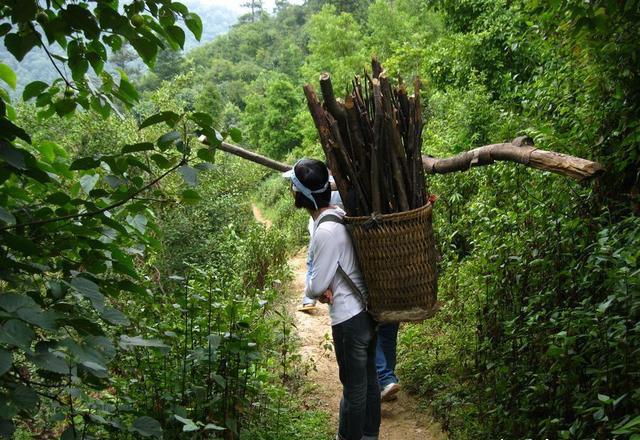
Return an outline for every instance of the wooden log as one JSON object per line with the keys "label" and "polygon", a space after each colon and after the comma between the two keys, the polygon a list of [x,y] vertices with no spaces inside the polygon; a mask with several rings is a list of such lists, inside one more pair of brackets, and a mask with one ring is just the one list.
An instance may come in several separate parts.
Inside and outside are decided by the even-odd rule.
{"label": "wooden log", "polygon": [[410,151],[413,146],[409,144],[409,101],[406,86],[401,82],[396,90],[397,100],[399,104],[399,115],[398,120],[400,124],[400,130],[403,136],[403,144],[405,147],[407,158],[411,157]]}
{"label": "wooden log", "polygon": [[366,199],[370,201],[370,180],[368,171],[370,158],[366,147],[362,130],[362,122],[359,118],[358,111],[355,106],[354,96],[349,95],[345,100],[345,108],[347,115],[348,129],[350,133],[353,150],[353,163],[357,177],[362,186],[363,191]]}
{"label": "wooden log", "polygon": [[308,107],[319,134],[321,145],[325,153],[327,164],[332,172],[338,190],[343,201],[348,201],[349,186],[348,182],[343,175],[336,157],[333,150],[333,146],[335,142],[332,136],[331,129],[326,118],[325,112],[321,105],[313,88],[310,84],[306,84],[303,88],[307,101]]}
{"label": "wooden log", "polygon": [[373,129],[373,141],[371,153],[371,167],[370,171],[371,177],[371,188],[372,204],[371,202],[372,213],[382,213],[381,178],[381,161],[380,140],[382,136],[383,127],[382,98],[379,82],[377,78],[372,84],[374,99],[375,111]]}
{"label": "wooden log", "polygon": [[442,174],[465,171],[472,167],[489,165],[497,161],[506,161],[518,163],[537,169],[548,171],[571,178],[577,181],[583,181],[601,175],[605,170],[604,166],[596,162],[560,153],[538,149],[533,146],[533,142],[528,137],[519,137],[508,143],[485,145],[448,158],[438,158],[423,156],[422,161],[427,174]]}
{"label": "wooden log", "polygon": [[423,182],[417,181],[416,160],[416,156],[420,156],[420,151],[416,151],[416,146],[417,142],[415,140],[417,133],[415,129],[415,97],[411,97],[407,98],[408,102],[407,133],[406,131],[406,147],[409,157],[409,165],[412,191],[413,195],[411,202],[413,208],[419,207],[420,205],[416,206],[417,193],[419,192],[418,186]]}
{"label": "wooden log", "polygon": [[420,92],[421,82],[418,76],[414,80],[414,100],[415,104],[414,121],[414,144],[412,148],[413,154],[413,168],[414,194],[413,207],[416,208],[423,206],[427,197],[425,183],[424,169],[421,155],[422,143],[422,132],[424,125],[422,113],[422,106],[420,96]]}
{"label": "wooden log", "polygon": [[379,61],[376,57],[373,57],[372,60],[371,65],[372,63],[372,68],[373,78],[377,79],[383,71],[383,69],[380,62]]}
{"label": "wooden log", "polygon": [[[292,166],[269,158],[256,153],[226,142],[222,142],[218,148],[218,149],[258,164],[280,172],[284,172],[290,170]],[[210,145],[208,138],[203,135],[197,139],[202,143],[206,145]]]}
{"label": "wooden log", "polygon": [[399,129],[394,112],[394,107],[392,101],[392,90],[385,72],[382,72],[379,76],[379,80],[382,93],[383,110],[387,144],[390,150],[392,176],[398,210],[402,212],[410,210],[409,205],[407,191],[407,181],[408,169],[404,150]]}
{"label": "wooden log", "polygon": [[[369,205],[356,174],[355,169],[351,160],[347,154],[344,146],[344,142],[340,132],[338,122],[331,114],[327,114],[326,117],[332,133],[334,142],[331,146],[337,161],[343,177],[349,176],[349,180],[355,192],[357,206],[349,207],[350,215],[366,215],[370,212]],[[343,199],[346,208],[348,199]]]}
{"label": "wooden log", "polygon": [[346,111],[343,104],[338,101],[335,96],[331,80],[330,73],[325,72],[320,75],[320,86],[323,98],[324,105],[329,113],[337,120],[344,143],[344,146],[352,157],[353,154],[353,149],[349,132]]}

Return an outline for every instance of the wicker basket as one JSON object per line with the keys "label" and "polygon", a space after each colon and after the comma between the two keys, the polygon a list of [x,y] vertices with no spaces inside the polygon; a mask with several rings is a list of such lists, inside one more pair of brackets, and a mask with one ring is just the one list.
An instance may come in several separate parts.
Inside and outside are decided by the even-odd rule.
{"label": "wicker basket", "polygon": [[436,308],[437,279],[436,268],[436,252],[431,218],[433,205],[429,203],[423,207],[406,212],[382,215],[374,217],[345,217],[345,224],[350,232],[368,290],[368,306],[370,312],[378,322],[405,321],[421,321],[434,315]]}

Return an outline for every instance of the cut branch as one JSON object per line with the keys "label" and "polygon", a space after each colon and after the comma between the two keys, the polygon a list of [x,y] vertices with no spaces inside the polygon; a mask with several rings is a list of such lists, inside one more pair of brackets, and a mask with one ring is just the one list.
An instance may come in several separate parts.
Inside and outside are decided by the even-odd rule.
{"label": "cut branch", "polygon": [[[290,170],[292,166],[277,161],[229,143],[222,142],[217,148],[228,153],[235,155],[255,163],[259,164],[277,171],[284,172]],[[199,137],[199,141],[206,145],[210,145],[210,142],[206,136],[203,135]]]}
{"label": "cut branch", "polygon": [[583,181],[601,175],[605,170],[604,166],[596,162],[560,153],[538,149],[533,146],[533,142],[528,137],[519,137],[509,143],[493,144],[476,148],[449,158],[436,158],[422,155],[422,161],[427,174],[443,174],[454,172],[465,171],[472,167],[489,165],[497,161],[506,161],[518,163],[537,169],[553,172],[579,181]]}

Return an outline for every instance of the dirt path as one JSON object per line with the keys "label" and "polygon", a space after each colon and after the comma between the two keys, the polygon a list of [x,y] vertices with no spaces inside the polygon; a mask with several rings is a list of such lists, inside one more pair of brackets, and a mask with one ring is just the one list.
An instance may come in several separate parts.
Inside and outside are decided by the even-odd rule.
{"label": "dirt path", "polygon": [[252,210],[254,217],[258,222],[262,224],[268,228],[272,226],[272,221],[264,217],[259,207],[254,204],[252,206]]}
{"label": "dirt path", "polygon": [[[306,271],[306,249],[302,249],[288,261],[295,277],[288,287],[288,310],[294,318],[300,340],[300,353],[304,360],[314,364],[316,368],[308,372],[305,403],[309,407],[322,409],[331,415],[333,424],[337,427],[337,414],[342,388],[338,378],[337,365],[331,342],[330,319],[327,306],[318,303],[318,308],[312,312],[304,313],[297,311],[304,287]],[[442,433],[439,425],[425,412],[419,410],[417,400],[402,390],[397,400],[382,404],[382,420],[380,440],[446,440],[446,435]],[[257,220],[268,226],[259,209],[254,206],[254,214]]]}

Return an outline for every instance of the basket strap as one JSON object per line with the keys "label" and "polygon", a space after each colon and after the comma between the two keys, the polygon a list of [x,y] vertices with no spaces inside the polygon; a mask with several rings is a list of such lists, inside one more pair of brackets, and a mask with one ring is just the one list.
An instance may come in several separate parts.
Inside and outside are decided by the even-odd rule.
{"label": "basket strap", "polygon": [[366,294],[361,291],[357,286],[353,280],[349,277],[339,263],[338,264],[337,271],[344,279],[350,287],[356,294],[359,301],[366,311],[368,309],[368,304]]}
{"label": "basket strap", "polygon": [[[362,306],[368,311],[368,303],[366,294],[360,290],[352,279],[351,279],[338,262],[337,272],[342,276],[349,286],[355,293]],[[333,222],[343,224],[343,219],[336,215],[332,214],[328,214],[320,219],[317,224],[316,228],[320,226],[320,224],[327,222]]]}

